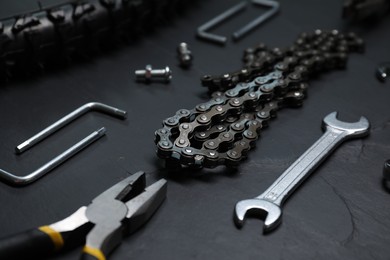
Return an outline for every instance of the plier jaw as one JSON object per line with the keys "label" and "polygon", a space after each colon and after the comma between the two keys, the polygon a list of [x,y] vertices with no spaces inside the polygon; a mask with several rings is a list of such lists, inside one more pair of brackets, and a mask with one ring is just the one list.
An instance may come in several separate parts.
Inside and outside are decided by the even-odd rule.
{"label": "plier jaw", "polygon": [[[112,187],[93,200],[92,204],[86,209],[86,215],[90,222],[96,224],[89,233],[87,237],[83,253],[101,257],[109,254],[114,248],[120,244],[123,237],[135,231],[147,221],[159,207],[165,198],[166,194],[166,180],[161,180],[146,188],[144,172],[138,172],[125,179]],[[102,213],[103,209],[107,213]]]}

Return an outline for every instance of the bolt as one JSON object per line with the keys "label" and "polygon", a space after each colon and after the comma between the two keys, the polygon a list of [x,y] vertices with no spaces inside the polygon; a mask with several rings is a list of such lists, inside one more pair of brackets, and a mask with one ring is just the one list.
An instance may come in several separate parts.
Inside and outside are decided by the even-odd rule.
{"label": "bolt", "polygon": [[179,55],[180,65],[180,66],[184,68],[188,68],[191,65],[193,57],[188,47],[188,44],[184,42],[183,42],[181,43],[180,43],[177,49]]}
{"label": "bolt", "polygon": [[167,66],[166,65],[165,69],[152,69],[152,67],[151,65],[147,65],[144,70],[136,70],[135,72],[136,78],[137,80],[141,80],[148,81],[148,82],[152,79],[162,79],[168,82],[172,79],[172,73],[169,67]]}

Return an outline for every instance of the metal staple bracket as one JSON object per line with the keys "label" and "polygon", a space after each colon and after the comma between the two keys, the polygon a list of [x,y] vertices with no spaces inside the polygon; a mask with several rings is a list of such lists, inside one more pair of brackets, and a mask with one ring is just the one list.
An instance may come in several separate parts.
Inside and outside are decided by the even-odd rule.
{"label": "metal staple bracket", "polygon": [[[25,185],[35,181],[76,154],[101,137],[106,134],[106,129],[102,127],[89,135],[62,153],[31,173],[24,176],[17,176],[4,170],[0,169],[0,179],[17,186]],[[58,130],[86,113],[90,111],[95,111],[103,113],[123,119],[127,118],[127,112],[98,102],[90,102],[80,107],[67,115],[63,117],[40,132],[19,145],[15,149],[16,153],[22,153]]]}
{"label": "metal staple bracket", "polygon": [[[247,1],[243,1],[234,6],[202,25],[197,29],[197,35],[199,38],[223,45],[227,42],[227,37],[207,32],[209,30],[215,27],[233,16],[237,14],[245,9],[247,5]],[[261,15],[238,30],[234,32],[232,36],[234,40],[239,40],[254,29],[277,13],[280,9],[280,5],[278,2],[271,0],[252,0],[251,2],[255,5],[259,5],[268,7],[272,8],[269,11]]]}

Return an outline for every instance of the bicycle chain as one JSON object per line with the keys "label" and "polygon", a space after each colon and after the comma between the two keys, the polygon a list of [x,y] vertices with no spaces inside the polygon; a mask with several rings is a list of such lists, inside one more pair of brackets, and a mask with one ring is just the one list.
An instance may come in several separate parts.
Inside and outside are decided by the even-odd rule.
{"label": "bicycle chain", "polygon": [[331,31],[323,31],[317,30],[313,33],[302,33],[292,46],[283,50],[279,48],[269,49],[263,43],[245,50],[244,56],[245,67],[240,70],[220,76],[213,76],[207,75],[202,78],[202,84],[208,87],[210,92],[214,92],[211,99],[207,102],[198,105],[192,109],[180,109],[172,116],[163,121],[163,127],[155,132],[155,142],[157,146],[157,155],[161,158],[166,160],[166,167],[179,167],[183,166],[213,168],[220,165],[231,166],[236,166],[245,159],[249,150],[254,147],[261,130],[268,126],[269,121],[276,116],[277,111],[285,107],[297,107],[302,105],[308,87],[307,79],[314,74],[332,69],[345,68],[349,52],[364,52],[364,42],[353,33],[343,34],[335,30]]}

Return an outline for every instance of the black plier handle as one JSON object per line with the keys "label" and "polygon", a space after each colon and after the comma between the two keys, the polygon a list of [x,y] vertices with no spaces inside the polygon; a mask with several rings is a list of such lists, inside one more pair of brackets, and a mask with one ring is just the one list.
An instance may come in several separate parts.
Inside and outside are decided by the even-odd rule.
{"label": "black plier handle", "polygon": [[33,259],[47,255],[65,248],[69,249],[74,247],[83,243],[85,239],[85,235],[90,231],[93,225],[88,220],[85,216],[86,207],[84,206],[80,208],[70,216],[65,219],[50,225],[46,225],[23,232],[6,238],[0,239],[0,259],[26,259],[26,255]]}

